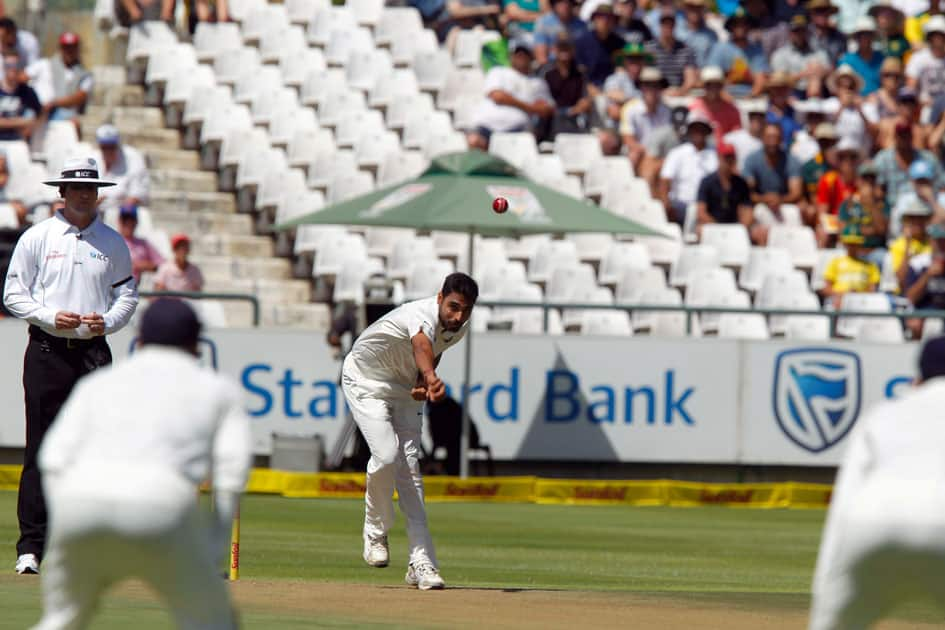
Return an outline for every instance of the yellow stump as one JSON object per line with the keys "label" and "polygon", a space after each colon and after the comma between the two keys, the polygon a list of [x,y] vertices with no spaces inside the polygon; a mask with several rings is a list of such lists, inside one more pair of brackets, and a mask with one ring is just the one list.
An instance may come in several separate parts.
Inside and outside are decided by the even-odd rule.
{"label": "yellow stump", "polygon": [[240,536],[240,514],[239,505],[237,505],[232,525],[231,534],[229,565],[229,580],[234,581],[239,579],[239,558]]}

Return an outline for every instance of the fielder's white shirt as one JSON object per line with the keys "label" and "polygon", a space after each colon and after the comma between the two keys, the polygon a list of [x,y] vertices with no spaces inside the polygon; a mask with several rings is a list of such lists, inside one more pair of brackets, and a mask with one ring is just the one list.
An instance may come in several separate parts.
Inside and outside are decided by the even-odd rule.
{"label": "fielder's white shirt", "polygon": [[126,360],[94,372],[79,382],[45,437],[39,456],[39,466],[43,474],[88,474],[91,478],[102,477],[102,486],[113,485],[109,476],[119,471],[167,471],[195,485],[212,478],[213,489],[225,492],[241,492],[248,478],[251,462],[251,423],[243,410],[239,390],[229,379],[200,365],[194,357],[174,348],[146,345]]}
{"label": "fielder's white shirt", "polygon": [[67,311],[87,315],[93,312],[103,315],[106,335],[119,330],[129,322],[135,311],[138,301],[137,287],[133,279],[130,253],[121,235],[97,218],[84,230],[80,231],[59,213],[32,227],[21,236],[14,250],[8,270],[3,299],[6,306],[13,315],[38,326],[51,335],[73,338],[88,338],[94,336],[84,323],[76,329],[55,329],[56,312]]}
{"label": "fielder's white shirt", "polygon": [[418,372],[413,352],[412,339],[418,333],[423,332],[432,343],[434,357],[440,356],[447,348],[457,345],[468,329],[468,322],[457,332],[446,331],[440,324],[437,297],[432,297],[405,303],[384,316],[369,327],[358,337],[346,361],[346,366],[351,366],[359,373],[354,376],[358,385],[380,397],[408,397],[417,380]]}
{"label": "fielder's white shirt", "polygon": [[700,151],[689,141],[669,151],[660,173],[660,178],[671,180],[669,198],[673,203],[688,204],[696,201],[699,186],[703,178],[710,174],[718,169],[718,159],[717,152],[708,146]]}

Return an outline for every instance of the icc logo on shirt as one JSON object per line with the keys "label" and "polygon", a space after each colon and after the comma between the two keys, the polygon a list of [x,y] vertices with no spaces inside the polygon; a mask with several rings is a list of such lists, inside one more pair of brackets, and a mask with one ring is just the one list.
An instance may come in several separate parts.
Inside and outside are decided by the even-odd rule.
{"label": "icc logo on shirt", "polygon": [[803,348],[784,351],[776,357],[773,388],[773,411],[778,424],[789,439],[802,448],[813,453],[824,451],[842,440],[856,422],[861,407],[862,381],[861,363],[858,356],[850,351],[824,348]]}

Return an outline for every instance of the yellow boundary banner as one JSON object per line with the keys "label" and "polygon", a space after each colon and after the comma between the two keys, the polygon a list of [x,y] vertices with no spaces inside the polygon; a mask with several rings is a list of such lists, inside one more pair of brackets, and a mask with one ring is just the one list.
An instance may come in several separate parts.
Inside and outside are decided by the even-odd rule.
{"label": "yellow boundary banner", "polygon": [[[829,504],[832,489],[831,485],[788,482],[776,483],[703,483],[668,480],[622,481],[544,479],[536,477],[482,477],[463,480],[456,477],[432,476],[425,478],[425,497],[430,502],[517,502],[546,504],[668,506],[684,507],[710,505],[761,508],[823,508]],[[364,474],[342,473],[303,473],[262,469],[253,469],[247,488],[248,493],[278,495],[296,498],[361,498],[365,490]],[[17,490],[20,466],[0,466],[0,490]]]}

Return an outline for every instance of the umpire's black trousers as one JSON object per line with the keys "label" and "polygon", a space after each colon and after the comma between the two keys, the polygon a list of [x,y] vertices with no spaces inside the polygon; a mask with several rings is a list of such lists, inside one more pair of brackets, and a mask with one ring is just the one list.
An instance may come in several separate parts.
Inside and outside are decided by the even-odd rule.
{"label": "umpire's black trousers", "polygon": [[18,555],[31,553],[42,559],[46,537],[47,514],[37,461],[37,457],[43,438],[75,384],[80,378],[97,368],[111,363],[111,353],[104,336],[95,337],[88,340],[68,339],[52,336],[35,326],[29,326],[29,343],[25,354],[23,383],[25,392],[26,444],[23,469],[20,481],[17,507],[20,530],[20,537],[16,547]]}

